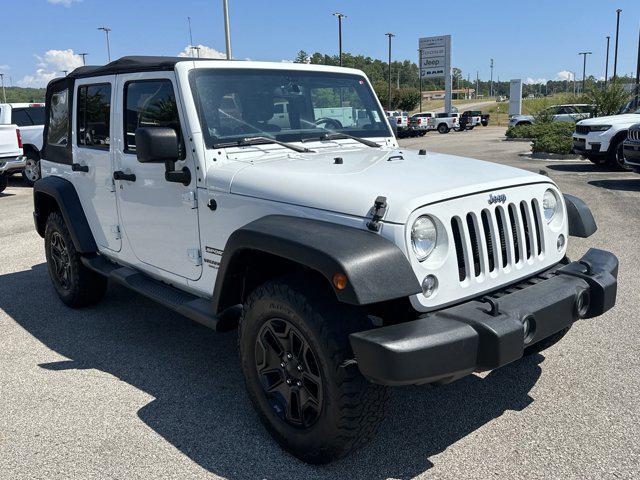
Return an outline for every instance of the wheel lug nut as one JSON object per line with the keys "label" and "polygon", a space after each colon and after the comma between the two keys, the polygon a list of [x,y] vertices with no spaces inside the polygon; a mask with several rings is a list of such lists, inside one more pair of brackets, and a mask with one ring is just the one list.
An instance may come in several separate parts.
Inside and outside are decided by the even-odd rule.
{"label": "wheel lug nut", "polygon": [[302,365],[298,365],[297,368],[298,371],[302,371],[303,369]]}
{"label": "wheel lug nut", "polygon": [[280,365],[282,368],[285,368],[286,365],[285,362],[281,362]]}
{"label": "wheel lug nut", "polygon": [[287,353],[286,356],[287,359],[291,360],[293,357],[291,353]]}
{"label": "wheel lug nut", "polygon": [[298,387],[302,387],[302,381],[298,380],[296,383],[296,384]]}
{"label": "wheel lug nut", "polygon": [[286,381],[287,384],[290,385],[291,385],[292,382],[291,379],[287,378]]}

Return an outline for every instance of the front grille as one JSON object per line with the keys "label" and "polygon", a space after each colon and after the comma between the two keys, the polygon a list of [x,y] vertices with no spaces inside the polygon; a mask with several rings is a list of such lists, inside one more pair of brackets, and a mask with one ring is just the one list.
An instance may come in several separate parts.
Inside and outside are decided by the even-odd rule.
{"label": "front grille", "polygon": [[576,125],[576,127],[575,132],[578,134],[588,134],[590,131],[590,127],[588,126]]}
{"label": "front grille", "polygon": [[481,281],[480,277],[496,271],[509,269],[525,261],[533,261],[544,253],[544,243],[541,213],[537,199],[533,200],[507,204],[483,209],[478,217],[477,212],[470,212],[463,216],[454,216],[451,220],[451,224],[458,265],[459,279],[462,282],[472,278]]}
{"label": "front grille", "polygon": [[640,129],[630,129],[628,133],[628,140],[635,141],[640,141]]}

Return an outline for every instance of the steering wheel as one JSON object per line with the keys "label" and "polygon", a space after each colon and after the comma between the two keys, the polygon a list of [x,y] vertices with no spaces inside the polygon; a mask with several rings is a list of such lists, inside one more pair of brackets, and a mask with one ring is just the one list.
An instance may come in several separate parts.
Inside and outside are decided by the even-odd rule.
{"label": "steering wheel", "polygon": [[344,128],[340,121],[337,120],[332,118],[327,117],[323,117],[321,118],[316,120],[315,123],[318,126],[324,124],[325,128],[336,129],[340,129]]}

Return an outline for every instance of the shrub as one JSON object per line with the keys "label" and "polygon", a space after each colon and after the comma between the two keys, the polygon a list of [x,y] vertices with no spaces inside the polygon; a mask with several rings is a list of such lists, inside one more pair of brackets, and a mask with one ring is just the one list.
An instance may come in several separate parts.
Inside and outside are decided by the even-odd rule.
{"label": "shrub", "polygon": [[595,104],[596,112],[595,116],[602,116],[615,115],[619,110],[629,99],[631,95],[625,90],[621,81],[617,80],[613,80],[607,84],[606,89],[599,87],[595,87],[588,93],[589,103]]}
{"label": "shrub", "polygon": [[533,125],[519,125],[517,126],[510,127],[507,129],[506,136],[508,138],[532,138],[533,134],[532,129]]}
{"label": "shrub", "polygon": [[567,154],[571,153],[572,147],[572,141],[571,136],[566,136],[554,134],[547,134],[539,137],[534,140],[532,148],[532,152],[541,152],[559,154]]}
{"label": "shrub", "polygon": [[552,122],[548,123],[535,123],[531,125],[522,125],[511,127],[507,130],[506,135],[509,138],[538,138],[547,135],[552,135],[565,136],[570,138],[575,128],[575,124],[571,122]]}

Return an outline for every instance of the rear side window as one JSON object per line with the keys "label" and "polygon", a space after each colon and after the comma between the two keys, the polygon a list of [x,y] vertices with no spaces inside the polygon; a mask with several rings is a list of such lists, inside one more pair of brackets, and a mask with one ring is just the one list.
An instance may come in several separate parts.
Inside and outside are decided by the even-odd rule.
{"label": "rear side window", "polygon": [[11,123],[16,125],[20,127],[32,126],[33,124],[29,116],[24,108],[17,109],[12,109],[11,118]]}
{"label": "rear side window", "polygon": [[88,147],[108,150],[110,143],[110,118],[111,84],[99,84],[97,85],[83,85],[78,88],[77,103],[77,138],[78,146]]}
{"label": "rear side window", "polygon": [[33,125],[44,125],[45,121],[45,109],[44,105],[39,107],[30,107],[26,109],[26,113],[30,118]]}
{"label": "rear side window", "polygon": [[135,138],[135,130],[140,127],[171,127],[177,132],[180,143],[180,159],[185,159],[181,130],[176,100],[171,80],[142,80],[129,82],[125,86],[125,113],[124,124],[125,152],[136,153]]}
{"label": "rear side window", "polygon": [[69,101],[68,88],[56,93],[51,96],[51,100],[47,141],[48,145],[61,146],[65,146],[68,144],[69,126],[70,122],[69,115]]}

